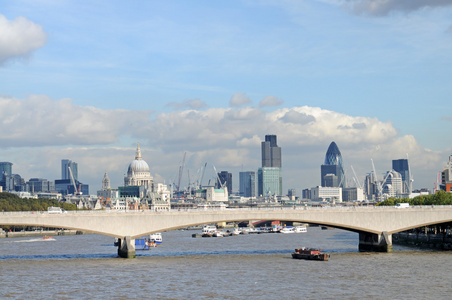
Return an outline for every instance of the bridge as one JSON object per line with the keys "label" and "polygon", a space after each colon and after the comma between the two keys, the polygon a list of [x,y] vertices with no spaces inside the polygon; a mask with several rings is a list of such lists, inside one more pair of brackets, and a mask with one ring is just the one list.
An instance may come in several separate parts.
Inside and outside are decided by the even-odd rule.
{"label": "bridge", "polygon": [[135,239],[148,234],[203,224],[238,221],[263,220],[295,221],[305,223],[324,225],[347,230],[359,233],[359,251],[371,251],[388,252],[392,251],[392,234],[414,228],[448,222],[452,222],[452,206],[414,206],[406,208],[384,207],[333,207],[253,208],[207,210],[203,209],[178,211],[174,210],[165,212],[145,211],[116,211],[112,210],[90,211],[70,211],[66,213],[53,214],[46,212],[0,212],[0,225],[16,225],[72,229],[100,234],[118,238],[120,242],[117,253],[121,257],[135,257]]}

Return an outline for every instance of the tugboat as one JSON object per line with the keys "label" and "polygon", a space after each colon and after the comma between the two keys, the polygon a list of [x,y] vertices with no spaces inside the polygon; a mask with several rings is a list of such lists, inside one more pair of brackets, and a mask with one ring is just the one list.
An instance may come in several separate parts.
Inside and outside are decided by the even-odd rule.
{"label": "tugboat", "polygon": [[292,258],[297,259],[313,260],[324,261],[328,261],[330,256],[328,253],[321,253],[321,249],[314,249],[302,247],[303,248],[295,249],[295,252],[292,253]]}

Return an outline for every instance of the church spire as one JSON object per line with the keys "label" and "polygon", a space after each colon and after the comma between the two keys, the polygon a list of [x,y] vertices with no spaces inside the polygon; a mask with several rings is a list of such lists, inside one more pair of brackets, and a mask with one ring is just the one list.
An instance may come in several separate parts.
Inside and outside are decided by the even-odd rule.
{"label": "church spire", "polygon": [[107,170],[106,169],[102,183],[102,190],[107,190],[111,189],[110,184],[110,180],[107,174]]}
{"label": "church spire", "polygon": [[135,158],[136,160],[140,160],[142,159],[141,154],[140,146],[139,145],[139,141],[137,144],[136,156]]}

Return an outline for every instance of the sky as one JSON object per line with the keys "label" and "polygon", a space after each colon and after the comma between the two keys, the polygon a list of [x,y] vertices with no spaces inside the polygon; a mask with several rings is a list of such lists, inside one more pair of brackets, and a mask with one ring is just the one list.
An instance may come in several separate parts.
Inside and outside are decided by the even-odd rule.
{"label": "sky", "polygon": [[0,161],[13,162],[13,173],[21,175],[26,181],[32,178],[61,179],[61,159],[70,159],[78,163],[79,181],[90,185],[91,195],[101,188],[103,176],[107,171],[113,189],[123,185],[125,173],[139,142],[143,158],[148,164],[156,182],[175,183],[185,152],[186,158],[181,186],[200,179],[201,169],[207,162],[203,185],[214,179],[214,170],[231,172],[233,176],[233,191],[237,191],[239,171],[256,171],[261,165],[261,143],[267,134],[276,134],[282,151],[283,191],[294,188],[300,196],[301,190],[320,185],[320,169],[330,142],[335,141],[341,151],[349,187],[363,183],[364,177],[372,171],[372,159],[379,177],[392,168],[392,159],[409,158],[414,188],[432,188],[452,152],[452,67],[452,0],[393,0],[131,1],[67,1],[45,0],[14,1],[0,0]]}

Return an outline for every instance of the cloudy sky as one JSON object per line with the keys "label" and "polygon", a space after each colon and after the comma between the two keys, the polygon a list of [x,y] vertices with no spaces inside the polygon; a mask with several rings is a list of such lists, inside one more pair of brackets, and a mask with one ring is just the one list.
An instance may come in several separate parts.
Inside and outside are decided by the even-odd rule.
{"label": "cloudy sky", "polygon": [[[301,0],[271,1],[60,1],[48,0],[12,1],[0,0],[0,161],[13,162],[13,171],[26,179],[37,177],[59,180],[61,159],[71,159],[79,164],[79,180],[90,185],[91,195],[100,188],[103,174],[107,171],[114,187],[122,185],[128,164],[134,159],[136,143],[140,143],[142,154],[157,181],[169,183],[177,181],[179,166],[186,151],[186,169],[194,182],[203,163],[208,163],[204,184],[215,175],[212,167],[233,172],[234,190],[238,190],[238,171],[256,170],[260,165],[260,143],[266,134],[276,134],[282,150],[284,191],[291,188],[301,189],[320,185],[320,168],[330,142],[335,141],[341,151],[350,185],[354,185],[352,165],[360,182],[372,169],[371,158],[379,174],[391,169],[391,160],[409,157],[415,188],[431,188],[452,151],[452,10],[452,0]],[[186,171],[181,182],[186,186],[189,177]]]}

